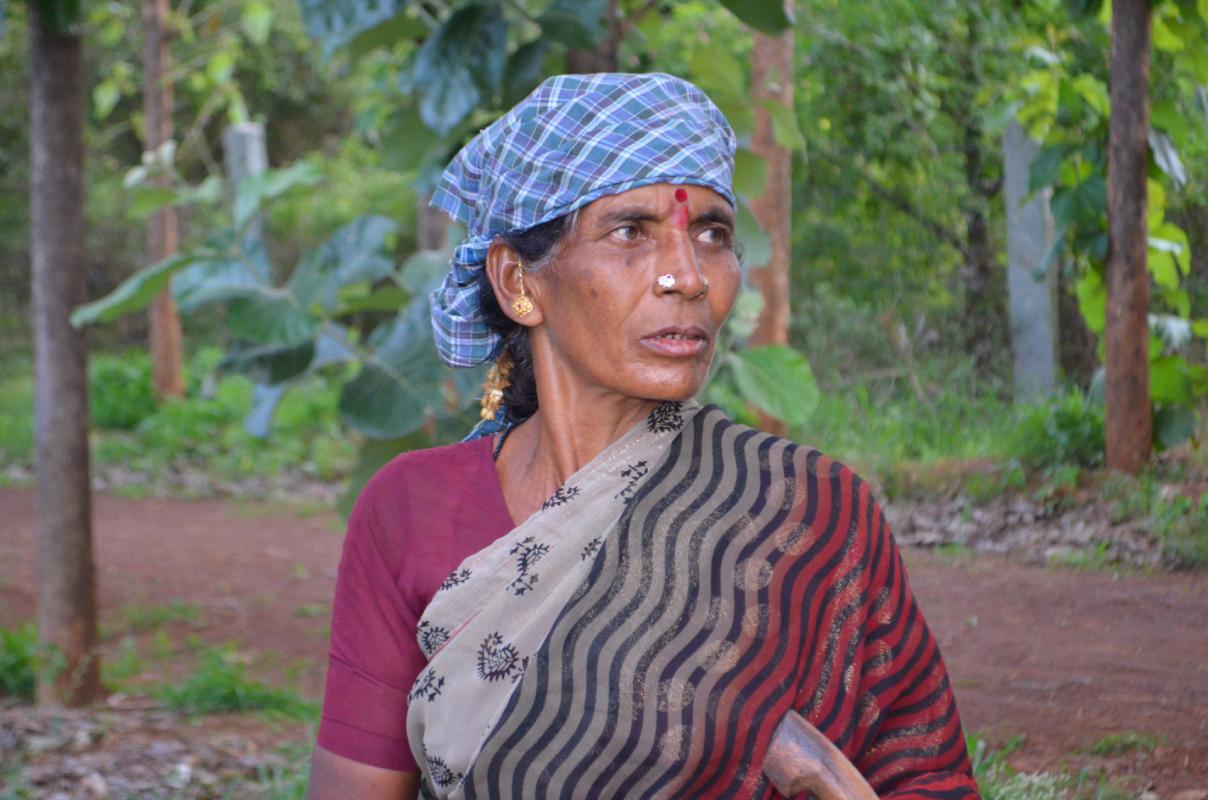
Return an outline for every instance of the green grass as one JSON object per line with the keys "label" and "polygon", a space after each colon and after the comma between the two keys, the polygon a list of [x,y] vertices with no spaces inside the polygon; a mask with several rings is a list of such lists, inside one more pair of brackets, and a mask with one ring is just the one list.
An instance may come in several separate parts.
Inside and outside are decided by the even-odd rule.
{"label": "green grass", "polygon": [[1136,751],[1144,753],[1151,753],[1160,743],[1158,738],[1150,734],[1134,731],[1128,731],[1105,736],[1093,744],[1089,751],[1092,755],[1107,756],[1117,756]]}
{"label": "green grass", "polygon": [[304,721],[313,719],[317,712],[316,706],[291,690],[271,687],[247,677],[245,666],[234,651],[228,648],[202,651],[194,674],[177,685],[159,687],[154,693],[171,708],[190,715],[199,715],[227,712],[259,712],[270,716]]}
{"label": "green grass", "polygon": [[139,632],[157,629],[167,624],[180,622],[198,625],[201,621],[201,607],[177,598],[166,604],[147,604],[133,603],[123,606],[120,612],[120,629],[125,632]]}
{"label": "green grass", "polygon": [[992,749],[986,740],[976,735],[968,735],[967,742],[974,773],[982,800],[1125,800],[1134,794],[1116,785],[1103,774],[1084,769],[1075,774],[1065,773],[1030,773],[1020,772],[1011,767],[1008,757],[1023,744],[1023,737],[1015,737],[999,749]]}
{"label": "green grass", "polygon": [[[144,477],[130,493],[151,495],[167,492],[164,475],[192,469],[220,481],[237,481],[253,476],[274,476],[286,471],[299,472],[324,481],[339,481],[351,471],[356,461],[356,444],[341,426],[338,414],[339,384],[315,378],[303,382],[284,397],[275,414],[271,436],[262,440],[244,431],[242,421],[252,404],[253,384],[239,375],[216,376],[212,369],[221,354],[216,348],[204,348],[186,366],[187,396],[156,405],[149,395],[150,368],[145,353],[96,354],[90,368],[90,401],[94,425],[91,438],[94,467],[118,466]],[[20,360],[0,376],[0,464],[33,464],[33,382],[30,362]]]}
{"label": "green grass", "polygon": [[34,391],[33,378],[28,364],[18,365],[19,372],[0,379],[0,464],[27,461],[32,458],[34,443],[33,401]]}
{"label": "green grass", "polygon": [[11,697],[26,701],[32,700],[35,693],[35,684],[38,662],[37,656],[38,650],[37,634],[33,624],[14,629],[0,628],[0,697]]}
{"label": "green grass", "polygon": [[1164,487],[1161,475],[1152,469],[1135,478],[1121,475],[1111,475],[1104,483],[1103,494],[1111,503],[1113,520],[1142,519],[1148,531],[1159,541],[1164,562],[1172,568],[1208,570],[1208,490],[1194,497]]}

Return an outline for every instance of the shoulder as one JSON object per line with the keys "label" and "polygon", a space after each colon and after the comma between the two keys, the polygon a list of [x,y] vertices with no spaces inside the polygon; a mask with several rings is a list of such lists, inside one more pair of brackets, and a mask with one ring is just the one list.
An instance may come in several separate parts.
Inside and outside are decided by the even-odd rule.
{"label": "shoulder", "polygon": [[866,498],[865,502],[872,502],[870,495],[871,486],[853,468],[812,446],[766,432],[732,420],[717,406],[706,406],[697,419],[702,437],[711,442],[713,454],[757,467],[763,473],[774,465],[786,471],[784,477],[812,482],[824,481],[838,488],[847,487],[850,494]]}
{"label": "shoulder", "polygon": [[707,406],[695,421],[701,437],[708,444],[700,450],[747,480],[759,482],[758,495],[793,509],[792,517],[801,516],[815,532],[852,537],[859,541],[888,534],[887,525],[871,485],[855,469],[814,447],[768,433],[731,420],[719,408]]}
{"label": "shoulder", "polygon": [[400,549],[407,532],[420,525],[427,529],[449,517],[447,511],[456,508],[479,489],[485,481],[494,479],[489,439],[479,439],[445,446],[408,451],[395,456],[372,476],[359,493],[349,518],[349,537],[372,538],[383,552]]}
{"label": "shoulder", "polygon": [[[407,451],[397,455],[378,470],[365,485],[359,494],[354,508],[363,511],[384,506],[394,507],[401,501],[416,499],[427,494],[426,500],[437,500],[459,483],[479,479],[487,466],[494,467],[490,457],[490,439],[477,439],[436,447]],[[435,492],[434,496],[424,490]]]}

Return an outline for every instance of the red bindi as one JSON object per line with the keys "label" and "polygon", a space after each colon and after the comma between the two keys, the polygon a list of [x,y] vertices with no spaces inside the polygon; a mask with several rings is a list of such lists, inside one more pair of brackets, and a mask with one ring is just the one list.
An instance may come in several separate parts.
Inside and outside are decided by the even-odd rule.
{"label": "red bindi", "polygon": [[673,213],[673,222],[681,229],[686,230],[688,226],[688,208],[687,203],[688,195],[685,189],[679,187],[674,194],[675,199],[678,204]]}

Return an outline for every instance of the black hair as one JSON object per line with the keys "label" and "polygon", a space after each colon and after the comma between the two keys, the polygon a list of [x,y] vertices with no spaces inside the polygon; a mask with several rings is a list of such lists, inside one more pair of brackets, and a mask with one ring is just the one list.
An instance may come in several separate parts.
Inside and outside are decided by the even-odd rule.
{"label": "black hair", "polygon": [[[503,397],[507,423],[519,423],[531,416],[538,409],[538,398],[528,328],[515,322],[503,312],[497,301],[486,271],[484,268],[477,276],[482,317],[488,329],[500,336],[501,342],[493,358],[506,360],[510,365],[509,382]],[[571,215],[565,215],[528,229],[502,234],[500,238],[515,251],[526,265],[539,265],[550,256],[568,231]]]}

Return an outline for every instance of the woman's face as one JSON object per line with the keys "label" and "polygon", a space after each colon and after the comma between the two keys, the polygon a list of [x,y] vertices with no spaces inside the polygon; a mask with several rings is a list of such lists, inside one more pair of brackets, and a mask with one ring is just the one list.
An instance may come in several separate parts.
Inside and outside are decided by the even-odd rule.
{"label": "woman's face", "polygon": [[[734,214],[727,201],[706,187],[657,184],[598,199],[581,209],[576,224],[563,237],[548,268],[526,276],[526,284],[540,310],[541,322],[530,331],[540,377],[543,357],[551,358],[555,370],[606,392],[644,400],[686,400],[697,393],[706,379],[720,328],[733,307],[742,278],[734,247]],[[674,278],[673,286],[660,285],[660,275]]]}

